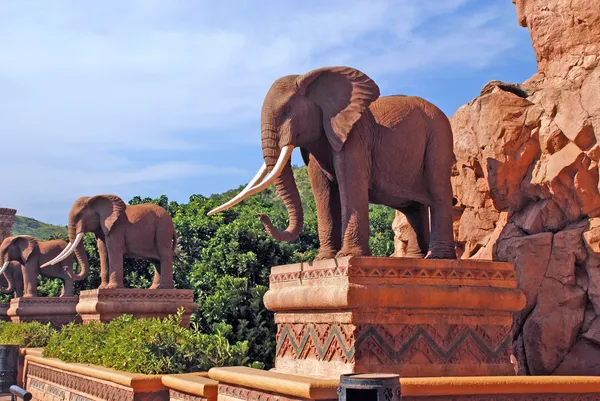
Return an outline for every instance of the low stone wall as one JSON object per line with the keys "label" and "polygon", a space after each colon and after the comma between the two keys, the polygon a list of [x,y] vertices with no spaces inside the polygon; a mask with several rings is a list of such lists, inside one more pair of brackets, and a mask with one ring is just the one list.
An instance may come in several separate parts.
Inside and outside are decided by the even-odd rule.
{"label": "low stone wall", "polygon": [[[532,400],[541,401],[562,400],[560,401],[600,400],[600,376],[539,376],[535,377],[513,376],[488,376],[486,377],[450,377],[406,378],[400,380],[402,400],[415,401],[528,401]],[[338,380],[325,380],[312,377],[285,374],[269,371],[264,371],[243,367],[229,367],[227,368],[213,368],[208,373],[210,378],[218,381],[219,401],[277,400],[282,401],[323,400],[337,400]]]}
{"label": "low stone wall", "polygon": [[402,400],[415,401],[504,401],[549,401],[553,400],[570,401],[588,400],[593,401],[600,400],[600,376],[521,376],[517,377],[489,376],[491,377],[413,378],[400,380],[401,384]]}
{"label": "low stone wall", "polygon": [[[244,367],[232,367],[214,368],[207,372],[173,375],[152,375],[134,374],[87,364],[66,363],[50,358],[43,358],[39,349],[30,349],[25,358],[25,387],[33,396],[33,400],[54,401],[213,401],[297,401],[317,400],[333,401],[338,399],[337,391],[339,380],[287,374]],[[528,401],[532,400],[543,401],[559,400],[564,401],[600,401],[600,376],[482,376],[478,377],[444,377],[404,378],[400,379],[402,399],[410,401]]]}
{"label": "low stone wall", "polygon": [[206,372],[193,373],[174,375],[165,375],[162,379],[163,384],[169,389],[169,397],[170,401],[217,401],[218,397],[217,393],[218,383],[217,381],[209,379]]}
{"label": "low stone wall", "polygon": [[33,395],[32,401],[102,401],[167,401],[169,397],[168,389],[161,383],[162,375],[152,375],[134,374],[87,364],[67,363],[51,358],[45,358],[40,356],[26,355],[24,373],[25,388]]}

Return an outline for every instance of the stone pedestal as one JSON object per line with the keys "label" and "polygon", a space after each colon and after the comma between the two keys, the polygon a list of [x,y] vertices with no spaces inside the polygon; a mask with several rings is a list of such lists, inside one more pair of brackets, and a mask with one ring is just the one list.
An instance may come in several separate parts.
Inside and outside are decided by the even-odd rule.
{"label": "stone pedestal", "polygon": [[75,308],[78,302],[78,297],[25,297],[20,298],[12,298],[7,314],[13,323],[18,323],[32,321],[37,321],[43,323],[51,323],[54,327],[58,328],[71,322],[80,322],[81,320],[77,315]]}
{"label": "stone pedestal", "polygon": [[277,325],[276,371],[291,374],[325,377],[338,377],[344,373],[367,372],[398,373],[401,377],[515,375],[510,359],[512,314],[525,306],[525,297],[518,287],[513,264],[484,261],[362,257],[335,259],[273,267],[270,276],[270,288],[264,297],[265,306],[274,312]]}
{"label": "stone pedestal", "polygon": [[189,328],[190,316],[197,308],[193,295],[193,290],[175,289],[166,290],[136,289],[122,288],[124,289],[101,289],[81,291],[76,309],[81,316],[84,323],[91,321],[107,322],[124,314],[130,314],[137,318],[150,318],[155,317],[162,318],[176,313],[179,308],[184,307],[183,325]]}

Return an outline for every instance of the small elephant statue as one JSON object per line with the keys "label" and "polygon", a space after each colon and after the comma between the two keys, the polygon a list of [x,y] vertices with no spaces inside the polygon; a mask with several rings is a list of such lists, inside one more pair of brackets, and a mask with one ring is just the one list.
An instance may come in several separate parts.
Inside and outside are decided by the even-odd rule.
{"label": "small elephant statue", "polygon": [[150,289],[173,289],[173,265],[174,253],[177,243],[177,238],[171,215],[163,208],[154,204],[126,205],[122,199],[115,195],[106,195],[86,196],[78,198],[71,207],[68,224],[69,248],[64,254],[49,262],[49,264],[57,263],[67,257],[74,251],[79,259],[78,247],[85,233],[92,232],[96,235],[100,261],[100,273],[101,283],[99,288],[124,288],[124,278],[123,265],[124,257],[149,260],[153,262],[155,269],[154,279]]}
{"label": "small elephant statue", "polygon": [[0,291],[5,294],[14,294],[17,298],[23,296],[24,288],[22,271],[22,267],[20,263],[13,261],[9,261],[6,267],[3,271],[0,271],[0,279],[6,281],[7,287],[1,287],[5,284],[0,284]]}
{"label": "small elephant statue", "polygon": [[266,95],[261,111],[261,133],[264,164],[245,189],[228,202],[210,211],[209,215],[225,210],[274,184],[288,211],[290,225],[283,231],[276,229],[266,215],[259,215],[268,233],[277,240],[294,241],[300,233],[303,225],[302,205],[290,163],[293,148],[299,147],[308,172],[316,204],[320,249],[316,259],[325,259],[344,256],[369,256],[369,203],[386,205],[405,214],[416,234],[407,256],[437,259],[456,259],[452,225],[453,195],[451,185],[451,171],[454,160],[452,130],[447,116],[438,108],[420,97],[399,95],[380,97],[380,90],[374,81],[362,72],[350,67],[325,67],[300,75],[289,75],[276,80]]}
{"label": "small elephant statue", "polygon": [[[61,240],[39,241],[31,236],[24,235],[5,238],[0,247],[0,256],[5,263],[0,270],[0,274],[4,273],[10,288],[11,282],[7,273],[12,261],[21,263],[21,269],[12,271],[14,277],[19,276],[23,283],[23,297],[37,297],[38,274],[52,278],[59,278],[63,283],[63,288],[60,296],[69,297],[74,296],[74,281],[84,280],[88,276],[90,269],[86,257],[81,263],[81,271],[77,274],[73,273],[74,258],[64,258],[61,264],[47,264],[67,248],[67,243]],[[12,284],[15,289],[19,285],[18,280]]]}

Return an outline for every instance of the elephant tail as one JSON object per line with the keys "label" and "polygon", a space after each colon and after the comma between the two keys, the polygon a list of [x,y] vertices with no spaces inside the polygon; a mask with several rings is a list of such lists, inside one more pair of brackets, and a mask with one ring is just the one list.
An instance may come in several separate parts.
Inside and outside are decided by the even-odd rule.
{"label": "elephant tail", "polygon": [[173,232],[173,237],[172,248],[173,252],[175,252],[178,242],[178,237],[176,231]]}

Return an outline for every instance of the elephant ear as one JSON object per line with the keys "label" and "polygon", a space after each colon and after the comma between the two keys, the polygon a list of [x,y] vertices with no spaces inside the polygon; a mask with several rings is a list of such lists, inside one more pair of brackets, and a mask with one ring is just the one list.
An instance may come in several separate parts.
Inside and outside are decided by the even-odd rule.
{"label": "elephant ear", "polygon": [[103,231],[104,231],[105,235],[109,233],[118,219],[124,214],[127,206],[122,199],[115,195],[95,195],[97,196],[90,197],[88,201],[89,206],[99,215]]}
{"label": "elephant ear", "polygon": [[26,235],[19,236],[13,237],[12,243],[20,249],[22,257],[24,263],[26,263],[33,253],[38,247],[37,241],[34,237]]}
{"label": "elephant ear", "polygon": [[350,67],[327,67],[314,70],[296,78],[296,84],[300,94],[306,96],[320,107],[322,111],[323,124],[328,140],[335,151],[341,150],[350,132],[368,106],[380,96],[379,88],[375,82],[362,72]]}

